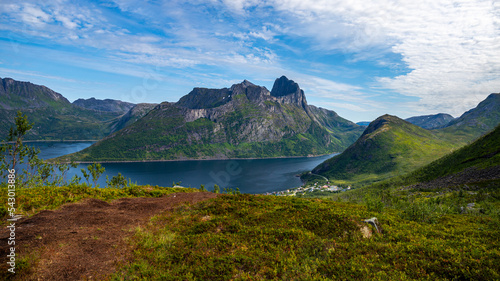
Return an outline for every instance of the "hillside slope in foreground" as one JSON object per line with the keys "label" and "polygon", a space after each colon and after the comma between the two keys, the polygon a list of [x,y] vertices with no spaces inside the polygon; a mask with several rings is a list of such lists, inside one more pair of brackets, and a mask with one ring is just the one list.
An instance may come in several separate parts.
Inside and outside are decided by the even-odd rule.
{"label": "hillside slope in foreground", "polygon": [[[55,280],[101,279],[124,280],[138,279],[187,280],[451,280],[494,280],[500,278],[499,224],[497,220],[482,216],[443,216],[436,225],[403,219],[396,210],[386,210],[382,213],[370,211],[363,206],[322,200],[310,200],[287,197],[244,195],[219,195],[208,193],[178,193],[159,198],[124,198],[110,203],[95,199],[66,205],[55,211],[43,211],[18,223],[18,272],[14,279],[23,280]],[[374,216],[378,217],[381,233],[362,221]],[[6,245],[8,233],[5,229],[0,232],[2,245]],[[6,249],[2,248],[1,258],[6,259]],[[2,267],[2,277],[8,278],[7,271]]]}

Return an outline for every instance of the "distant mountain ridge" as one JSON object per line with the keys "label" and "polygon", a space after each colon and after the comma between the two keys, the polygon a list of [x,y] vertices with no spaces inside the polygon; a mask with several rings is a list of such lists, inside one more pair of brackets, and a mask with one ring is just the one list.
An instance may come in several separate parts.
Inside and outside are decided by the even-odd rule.
{"label": "distant mountain ridge", "polygon": [[118,100],[108,99],[100,100],[93,97],[89,99],[78,99],[73,102],[73,106],[74,105],[84,108],[98,111],[113,112],[124,114],[128,112],[131,108],[135,106],[135,104]]}
{"label": "distant mountain ridge", "polygon": [[446,127],[450,122],[450,121],[454,120],[454,117],[448,114],[440,113],[438,114],[431,115],[417,116],[405,119],[407,121],[413,124],[423,128],[426,129],[436,129]]}
{"label": "distant mountain ridge", "polygon": [[158,104],[150,103],[141,103],[137,104],[132,107],[113,124],[112,123],[111,132],[115,132],[118,131],[135,122],[146,115],[150,111],[155,108]]}
{"label": "distant mountain ridge", "polygon": [[131,123],[130,120],[136,120],[144,115],[144,109],[133,111],[135,105],[114,100],[99,100],[93,99],[77,101],[78,106],[69,102],[65,97],[47,87],[27,82],[19,81],[9,78],[2,78],[0,82],[0,130],[7,133],[14,124],[14,118],[18,110],[22,111],[28,118],[29,122],[34,123],[34,128],[26,135],[26,140],[96,140],[105,137],[116,129],[120,129]]}
{"label": "distant mountain ridge", "polygon": [[283,76],[277,79],[271,91],[246,80],[229,88],[215,89],[195,88],[176,103],[164,102],[157,106],[141,119],[126,128],[115,133],[81,152],[67,157],[74,160],[93,161],[163,160],[184,159],[214,159],[262,157],[302,156],[326,154],[341,151],[355,140],[362,132],[362,128],[355,124],[338,116],[335,112],[307,105],[304,93],[296,83]]}

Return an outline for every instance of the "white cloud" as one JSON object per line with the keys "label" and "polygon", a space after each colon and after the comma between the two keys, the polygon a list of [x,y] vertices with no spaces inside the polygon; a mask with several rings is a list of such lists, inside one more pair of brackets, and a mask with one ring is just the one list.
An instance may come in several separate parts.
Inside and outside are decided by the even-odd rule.
{"label": "white cloud", "polygon": [[[444,111],[457,115],[473,106],[491,92],[500,91],[500,2],[488,0],[438,0],[410,1],[388,0],[373,1],[355,0],[351,1],[331,0],[261,0],[260,6],[270,5],[284,17],[290,25],[289,34],[313,39],[316,50],[352,52],[358,53],[353,61],[366,60],[378,60],[385,53],[400,54],[410,73],[393,77],[380,77],[378,86],[398,92],[405,95],[419,97],[420,110],[429,112],[437,110]],[[243,7],[255,4],[255,0],[238,4]],[[378,65],[388,64],[384,61]]]}
{"label": "white cloud", "polygon": [[7,78],[12,78],[12,74],[15,74],[22,77],[34,77],[47,78],[47,79],[63,81],[68,82],[77,82],[76,80],[72,79],[68,79],[63,77],[44,74],[32,71],[22,71],[14,69],[4,68],[0,68],[0,77]]}
{"label": "white cloud", "polygon": [[41,26],[39,25],[43,25],[51,20],[51,19],[50,15],[46,13],[41,9],[38,7],[29,4],[25,4],[20,13],[22,20],[26,23]]}

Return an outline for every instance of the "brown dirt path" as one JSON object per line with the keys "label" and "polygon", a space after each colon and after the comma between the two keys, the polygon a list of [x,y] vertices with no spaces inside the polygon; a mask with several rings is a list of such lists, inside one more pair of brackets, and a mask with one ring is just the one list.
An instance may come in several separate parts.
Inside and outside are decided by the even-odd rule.
{"label": "brown dirt path", "polygon": [[[31,269],[28,276],[15,276],[17,280],[99,280],[114,272],[116,266],[125,260],[129,249],[124,239],[134,234],[134,229],[138,226],[145,225],[153,215],[170,210],[179,205],[185,203],[193,204],[208,199],[217,197],[215,193],[201,192],[193,193],[178,193],[159,198],[125,198],[116,200],[111,203],[95,199],[90,199],[77,203],[64,205],[60,209],[53,211],[43,211],[30,218],[19,220],[16,224],[16,258],[31,253],[41,253],[35,267]],[[0,230],[0,280],[7,270],[7,258],[9,230],[4,228]]]}

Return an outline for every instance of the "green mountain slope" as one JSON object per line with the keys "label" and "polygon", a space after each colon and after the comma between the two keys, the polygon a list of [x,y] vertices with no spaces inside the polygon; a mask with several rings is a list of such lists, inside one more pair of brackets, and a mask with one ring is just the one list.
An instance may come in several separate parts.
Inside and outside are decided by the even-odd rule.
{"label": "green mountain slope", "polygon": [[312,173],[324,176],[335,182],[360,183],[365,183],[386,178],[411,171],[428,163],[451,151],[454,146],[452,143],[439,139],[433,132],[426,130],[394,116],[384,115],[372,122],[357,141],[341,154],[326,161],[315,168]]}
{"label": "green mountain slope", "polygon": [[111,130],[111,126],[122,113],[91,110],[74,105],[61,95],[44,86],[37,85],[27,82],[21,82],[8,78],[0,79],[0,131],[6,134],[14,123],[14,119],[18,110],[22,111],[34,125],[33,129],[26,136],[26,140],[78,140],[99,139],[109,134]]}
{"label": "green mountain slope", "polygon": [[495,128],[500,122],[500,96],[499,92],[494,94],[491,94],[475,108],[468,111],[458,118],[452,121],[444,128],[435,130],[442,137],[455,142],[460,142],[465,144],[476,139]]}
{"label": "green mountain slope", "polygon": [[[474,142],[451,153],[407,175],[402,177],[402,181],[407,184],[412,183],[426,182],[440,178],[460,173],[470,169],[476,175],[468,175],[468,180],[481,180],[485,177],[491,178],[496,176],[500,178],[500,125],[493,131],[485,135]],[[479,176],[481,170],[487,170],[489,175]]]}
{"label": "green mountain slope", "polygon": [[342,193],[325,195],[333,200],[347,200],[351,202],[365,203],[367,207],[380,210],[384,208],[394,208],[402,211],[402,217],[417,221],[436,222],[444,215],[449,214],[475,216],[486,215],[500,220],[500,125],[497,128],[472,143],[461,148],[409,173],[391,178],[368,186]]}
{"label": "green mountain slope", "polygon": [[220,159],[233,158],[297,156],[318,155],[344,150],[363,130],[353,123],[342,118],[330,111],[317,109],[308,105],[303,92],[296,83],[284,77],[277,79],[271,93],[264,87],[257,86],[247,81],[222,89],[210,89],[196,88],[176,103],[165,102],[156,107],[135,123],[113,134],[81,152],[61,158],[65,160],[92,161],[164,160],[183,159]]}

